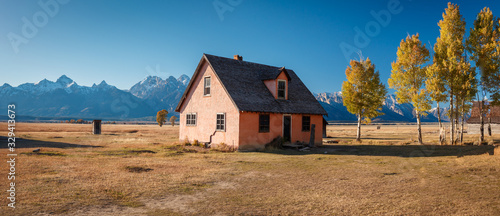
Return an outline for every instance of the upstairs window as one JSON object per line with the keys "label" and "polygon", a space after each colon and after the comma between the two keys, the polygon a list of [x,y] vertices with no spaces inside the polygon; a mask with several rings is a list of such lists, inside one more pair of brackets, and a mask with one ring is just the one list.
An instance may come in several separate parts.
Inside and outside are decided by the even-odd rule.
{"label": "upstairs window", "polygon": [[196,126],[196,115],[197,117],[196,113],[189,113],[187,114],[186,115],[186,126]]}
{"label": "upstairs window", "polygon": [[306,131],[304,132],[310,131],[310,116],[302,116],[302,131]]}
{"label": "upstairs window", "polygon": [[216,130],[221,131],[225,131],[225,113],[218,113],[217,115],[216,126]]}
{"label": "upstairs window", "polygon": [[211,77],[205,77],[204,80],[204,96],[210,96],[211,79]]}
{"label": "upstairs window", "polygon": [[286,81],[284,80],[278,80],[278,84],[277,97],[279,99],[286,99]]}
{"label": "upstairs window", "polygon": [[260,133],[269,132],[270,124],[269,117],[270,119],[269,114],[263,114],[259,115],[259,131]]}

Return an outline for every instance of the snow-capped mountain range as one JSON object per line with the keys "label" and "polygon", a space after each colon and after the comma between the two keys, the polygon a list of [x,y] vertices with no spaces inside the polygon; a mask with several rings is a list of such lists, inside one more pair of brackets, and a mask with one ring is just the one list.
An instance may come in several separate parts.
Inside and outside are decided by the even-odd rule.
{"label": "snow-capped mountain range", "polygon": [[[151,76],[133,86],[130,90],[121,90],[103,81],[99,84],[94,84],[90,87],[86,86],[81,86],[67,76],[63,75],[54,82],[46,79],[40,81],[36,83],[27,83],[14,87],[6,83],[0,87],[0,106],[5,107],[12,103],[16,104],[16,110],[18,115],[38,117],[59,117],[92,118],[123,119],[137,118],[151,116],[155,116],[157,111],[163,109],[167,109],[171,113],[177,104],[189,81],[189,76],[183,75],[177,79],[170,77],[164,80],[158,77]],[[158,99],[158,102],[154,102],[153,99]]]}
{"label": "snow-capped mountain range", "polygon": [[93,84],[93,87],[80,86],[74,81],[65,75],[60,76],[56,82],[51,81],[44,79],[36,83],[26,83],[22,84],[17,87],[13,87],[6,83],[0,88],[0,94],[3,95],[15,94],[17,93],[24,92],[29,93],[33,95],[42,95],[59,89],[63,90],[69,94],[76,92],[87,94],[101,90],[99,89],[115,88],[114,86],[110,86],[103,80],[99,85]]}
{"label": "snow-capped mountain range", "polygon": [[[319,93],[314,95],[329,115],[325,118],[330,121],[356,121],[358,117],[348,112],[346,108],[343,104],[342,93],[340,92],[334,92],[332,93]],[[413,106],[409,103],[401,104],[397,102],[396,96],[392,94],[388,94],[383,104],[382,111],[384,114],[374,119],[374,121],[389,121],[412,122],[416,122],[415,114],[413,110]],[[428,112],[429,115],[425,116],[421,116],[421,120],[425,122],[432,122],[437,121],[437,113],[432,112]]]}
{"label": "snow-capped mountain range", "polygon": [[[137,118],[155,116],[158,110],[165,109],[172,114],[188,84],[190,80],[190,76],[182,75],[178,78],[171,76],[165,79],[155,76],[150,76],[132,86],[129,90],[121,90],[103,81],[90,87],[79,85],[69,77],[63,75],[55,81],[44,79],[36,83],[27,83],[14,87],[6,83],[0,87],[0,106],[4,108],[9,104],[15,103],[19,115],[39,117],[62,117],[85,118],[124,119]],[[313,94],[329,114],[326,120],[335,121],[357,121],[356,116],[348,112],[343,103],[341,92],[323,93]],[[387,95],[382,109],[383,115],[378,117],[373,121],[389,121],[412,122],[416,121],[412,104],[399,104],[394,95]],[[437,121],[437,113],[434,107],[426,117],[422,117],[422,121]],[[447,120],[445,116],[446,109],[441,108],[442,119]]]}
{"label": "snow-capped mountain range", "polygon": [[[447,115],[449,108],[450,107],[444,107],[446,108],[440,107],[439,110],[440,111],[439,114],[441,116],[441,120],[449,122],[449,117]],[[438,114],[437,109],[438,111],[437,107],[435,107],[428,111],[429,115],[432,115],[438,118]],[[467,118],[470,116],[468,115],[465,117]]]}
{"label": "snow-capped mountain range", "polygon": [[165,109],[170,112],[174,111],[188,84],[191,79],[186,75],[181,75],[178,79],[171,76],[164,80],[159,77],[155,76],[150,76],[138,83],[131,87],[129,91],[131,93],[135,96],[143,100],[150,106],[158,110]]}

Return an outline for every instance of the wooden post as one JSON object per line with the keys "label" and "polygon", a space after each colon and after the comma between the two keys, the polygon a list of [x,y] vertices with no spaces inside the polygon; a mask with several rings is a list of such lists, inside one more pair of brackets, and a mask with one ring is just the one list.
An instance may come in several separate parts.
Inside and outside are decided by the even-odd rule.
{"label": "wooden post", "polygon": [[93,134],[101,134],[101,120],[93,120],[93,124],[92,122],[93,128]]}
{"label": "wooden post", "polygon": [[312,124],[311,127],[311,131],[310,131],[311,133],[310,138],[309,147],[314,147],[315,133],[315,124]]}

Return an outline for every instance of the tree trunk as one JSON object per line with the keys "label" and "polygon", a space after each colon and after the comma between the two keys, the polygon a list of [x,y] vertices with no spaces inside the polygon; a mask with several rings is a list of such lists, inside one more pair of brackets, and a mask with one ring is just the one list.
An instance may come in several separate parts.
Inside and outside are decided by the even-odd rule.
{"label": "tree trunk", "polygon": [[444,125],[441,129],[440,127],[440,136],[441,140],[440,141],[440,145],[445,145],[446,143],[446,128],[445,130]]}
{"label": "tree trunk", "polygon": [[459,139],[459,126],[458,128],[459,124],[459,104],[458,97],[457,97],[455,109],[455,129],[456,139],[454,143],[457,144]]}
{"label": "tree trunk", "polygon": [[442,126],[440,114],[440,111],[439,102],[437,102],[437,110],[438,118],[439,128],[443,127]]}
{"label": "tree trunk", "polygon": [[479,141],[481,146],[484,141],[484,124],[483,111],[484,101],[485,100],[481,99],[481,102],[479,106],[480,112],[480,139]]}
{"label": "tree trunk", "polygon": [[418,110],[416,110],[417,124],[418,136],[418,140],[419,144],[423,144],[422,137],[421,128],[420,115]]}
{"label": "tree trunk", "polygon": [[440,131],[439,136],[439,141],[441,145],[444,143],[445,139],[446,136],[444,135],[443,137],[442,130],[442,126],[443,128],[441,120],[440,111],[439,102],[437,102],[437,112],[438,116],[439,130]]}
{"label": "tree trunk", "polygon": [[450,139],[451,145],[453,145],[454,139],[454,132],[455,128],[454,127],[453,110],[453,95],[451,91],[450,96],[450,108],[449,112],[450,120]]}
{"label": "tree trunk", "polygon": [[460,132],[461,130],[460,137],[460,141],[463,145],[463,137],[464,129],[465,113],[465,106],[464,108],[465,103],[463,99],[462,101],[462,110],[461,115],[462,113],[461,123],[461,127]]}
{"label": "tree trunk", "polygon": [[357,132],[356,141],[360,142],[362,140],[360,139],[361,133],[361,129],[360,131],[361,125],[361,114],[358,114],[358,121]]}

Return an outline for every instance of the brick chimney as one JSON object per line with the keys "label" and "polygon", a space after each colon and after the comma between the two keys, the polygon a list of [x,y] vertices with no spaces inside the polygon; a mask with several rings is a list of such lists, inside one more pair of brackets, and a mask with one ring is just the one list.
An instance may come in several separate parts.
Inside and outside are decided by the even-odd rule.
{"label": "brick chimney", "polygon": [[243,57],[239,55],[234,55],[234,59],[237,60],[242,61],[243,59]]}

